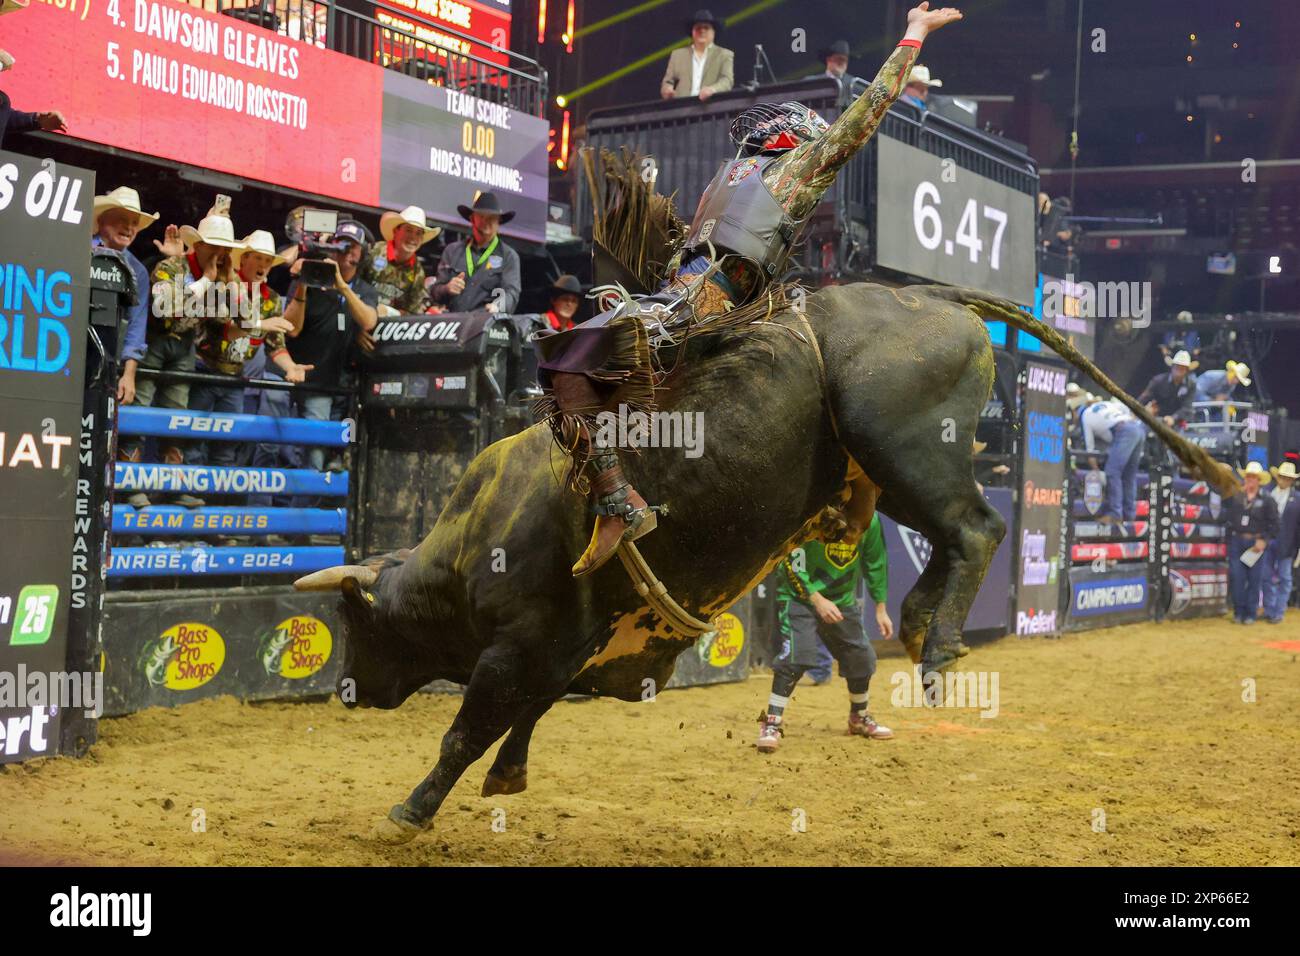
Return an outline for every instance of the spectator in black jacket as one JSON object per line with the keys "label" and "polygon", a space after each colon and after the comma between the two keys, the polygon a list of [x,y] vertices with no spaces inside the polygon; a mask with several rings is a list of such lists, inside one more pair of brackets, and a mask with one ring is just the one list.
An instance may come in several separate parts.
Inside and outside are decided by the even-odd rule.
{"label": "spectator in black jacket", "polygon": [[1192,403],[1195,393],[1196,378],[1191,373],[1198,363],[1193,361],[1186,350],[1181,350],[1171,359],[1169,372],[1156,375],[1150,381],[1139,397],[1139,401],[1147,405],[1153,413],[1161,417],[1167,425],[1173,426],[1176,420],[1187,420],[1190,416]]}
{"label": "spectator in black jacket", "polygon": [[[59,111],[39,112],[25,112],[14,109],[8,96],[0,89],[0,148],[4,148],[7,133],[17,133],[35,130],[66,132],[64,116]],[[0,15],[15,12],[28,6],[27,0],[0,0]],[[14,67],[15,59],[7,52],[0,48],[0,74]]]}
{"label": "spectator in black jacket", "polygon": [[1230,587],[1235,623],[1254,624],[1259,606],[1265,562],[1264,553],[1279,531],[1278,508],[1273,498],[1261,492],[1261,485],[1271,480],[1270,474],[1257,462],[1250,462],[1244,470],[1240,470],[1245,490],[1224,501],[1225,528]]}

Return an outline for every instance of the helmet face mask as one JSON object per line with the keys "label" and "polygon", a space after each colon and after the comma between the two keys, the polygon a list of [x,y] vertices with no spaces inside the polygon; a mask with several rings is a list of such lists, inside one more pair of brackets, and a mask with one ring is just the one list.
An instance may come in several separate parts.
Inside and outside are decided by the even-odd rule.
{"label": "helmet face mask", "polygon": [[780,104],[758,104],[742,112],[732,123],[729,131],[732,140],[742,155],[751,156],[760,154],[781,152],[818,139],[829,127],[826,121],[815,112],[803,104],[794,101]]}

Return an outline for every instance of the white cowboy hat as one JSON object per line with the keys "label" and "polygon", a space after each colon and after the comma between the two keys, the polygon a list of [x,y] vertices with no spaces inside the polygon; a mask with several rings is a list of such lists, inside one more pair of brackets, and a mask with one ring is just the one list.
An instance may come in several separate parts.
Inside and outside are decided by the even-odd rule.
{"label": "white cowboy hat", "polygon": [[242,246],[231,253],[232,263],[237,270],[244,253],[254,252],[272,257],[272,267],[282,264],[287,261],[284,257],[280,256],[275,248],[274,239],[271,233],[265,230],[257,230],[242,239]]}
{"label": "white cowboy hat", "polygon": [[121,186],[104,195],[94,196],[92,222],[92,229],[97,230],[101,215],[111,209],[123,209],[136,214],[138,230],[144,229],[160,218],[157,213],[149,214],[142,211],[140,198],[136,189],[126,186]]}
{"label": "white cowboy hat", "polygon": [[1272,477],[1268,471],[1256,461],[1252,461],[1247,463],[1246,467],[1237,469],[1239,473],[1242,477],[1253,475],[1260,479],[1261,484],[1267,484],[1272,481]]}
{"label": "white cowboy hat", "polygon": [[1287,460],[1280,466],[1274,466],[1269,469],[1274,476],[1294,479],[1300,479],[1300,474],[1297,470],[1294,462]]}
{"label": "white cowboy hat", "polygon": [[242,249],[242,243],[234,238],[233,223],[229,217],[217,214],[210,214],[198,223],[198,227],[184,226],[180,227],[179,234],[188,247],[192,248],[200,242],[219,247],[233,249]]}
{"label": "white cowboy hat", "polygon": [[1191,369],[1197,368],[1200,363],[1192,360],[1187,350],[1179,350],[1172,358],[1169,362],[1170,366],[1177,365],[1181,365]]}
{"label": "white cowboy hat", "polygon": [[932,78],[928,66],[917,64],[912,67],[907,83],[917,83],[929,87],[943,87],[942,80]]}
{"label": "white cowboy hat", "polygon": [[380,221],[380,231],[385,240],[391,241],[394,233],[398,226],[405,224],[413,225],[423,230],[424,234],[421,244],[427,243],[441,233],[441,227],[428,227],[427,218],[423,209],[412,204],[399,212],[386,212],[382,214]]}
{"label": "white cowboy hat", "polygon": [[1236,378],[1239,383],[1244,386],[1248,386],[1251,384],[1250,373],[1250,369],[1245,363],[1241,363],[1230,360],[1226,362],[1225,368],[1228,372],[1235,373]]}

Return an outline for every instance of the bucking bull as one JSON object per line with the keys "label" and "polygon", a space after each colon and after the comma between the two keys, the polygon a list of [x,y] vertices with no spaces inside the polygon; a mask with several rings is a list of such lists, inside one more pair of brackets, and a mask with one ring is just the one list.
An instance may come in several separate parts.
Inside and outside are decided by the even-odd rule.
{"label": "bucking bull", "polygon": [[[1037,337],[1118,397],[1174,450],[1186,466],[1227,495],[1237,489],[1231,471],[1170,430],[1056,333],[1009,302],[954,287],[853,284],[808,294],[803,317],[788,310],[738,336],[700,336],[659,394],[661,412],[703,413],[707,428],[702,455],[690,458],[670,447],[623,455],[629,477],[648,500],[669,505],[656,530],[637,544],[678,603],[704,619],[730,606],[795,547],[812,536],[820,513],[842,490],[853,462],[878,490],[878,510],[926,536],[933,546],[931,561],[902,604],[899,638],[924,670],[941,670],[963,655],[962,625],[1006,526],[982,496],[973,477],[972,440],[995,375],[993,352],[984,319],[1002,320]],[[539,719],[566,693],[606,695],[634,702],[668,682],[678,656],[695,638],[675,631],[639,599],[619,561],[576,580],[569,567],[588,541],[589,517],[581,499],[562,488],[566,460],[541,424],[489,446],[470,465],[431,532],[415,549],[313,574],[297,582],[300,589],[340,589],[345,649],[338,692],[347,705],[394,708],[437,677],[466,684],[463,700],[429,775],[380,824],[377,836],[400,843],[427,827],[461,774],[503,735],[508,735],[483,783],[484,796],[524,791],[529,741]]]}

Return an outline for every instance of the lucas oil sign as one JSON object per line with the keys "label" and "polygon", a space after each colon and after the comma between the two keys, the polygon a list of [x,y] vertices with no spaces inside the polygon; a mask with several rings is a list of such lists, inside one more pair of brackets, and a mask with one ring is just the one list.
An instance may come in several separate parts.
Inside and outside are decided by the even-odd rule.
{"label": "lucas oil sign", "polygon": [[[87,556],[74,546],[74,524],[89,524],[89,515],[77,516],[78,441],[80,436],[88,301],[89,237],[95,178],[88,171],[0,151],[0,540],[9,545],[0,568],[0,672],[14,673],[21,663],[28,671],[55,672],[64,669],[72,573],[89,574]],[[0,726],[13,717],[47,720],[44,731],[0,751],[0,762],[53,753],[60,734],[58,712],[32,716],[0,707]]]}

